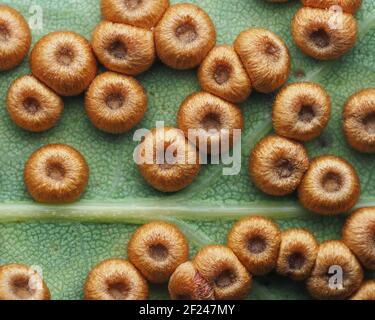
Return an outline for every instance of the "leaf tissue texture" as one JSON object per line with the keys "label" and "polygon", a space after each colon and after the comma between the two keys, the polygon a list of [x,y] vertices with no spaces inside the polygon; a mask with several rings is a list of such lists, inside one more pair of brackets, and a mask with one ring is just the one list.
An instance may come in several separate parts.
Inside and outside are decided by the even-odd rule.
{"label": "leaf tissue texture", "polygon": [[[0,75],[1,108],[0,113],[0,263],[18,262],[41,267],[54,299],[82,299],[82,288],[87,273],[94,264],[108,257],[126,257],[126,245],[131,234],[139,223],[156,219],[170,220],[180,226],[190,240],[192,256],[201,245],[213,242],[225,243],[225,236],[232,223],[241,216],[259,214],[275,218],[283,228],[298,226],[309,228],[320,240],[340,238],[340,231],[344,218],[318,217],[303,210],[298,204],[296,196],[274,198],[261,194],[249,180],[247,164],[250,151],[257,141],[271,131],[271,108],[274,96],[254,93],[241,105],[245,120],[245,131],[242,138],[242,166],[240,174],[235,176],[222,176],[222,165],[205,165],[199,177],[189,188],[175,194],[165,195],[154,190],[143,181],[133,161],[133,151],[137,143],[133,139],[133,132],[117,136],[101,133],[90,124],[83,107],[83,96],[64,99],[66,109],[58,126],[47,132],[38,134],[27,133],[12,123],[6,112],[5,98],[8,87],[16,77],[30,73],[26,59],[18,68]],[[299,0],[283,4],[274,4],[259,0],[189,0],[206,10],[216,25],[219,44],[232,43],[240,31],[250,27],[265,27],[280,35],[289,46],[292,58],[292,69],[289,81],[313,81],[321,84],[328,90],[333,102],[332,118],[328,128],[320,138],[307,144],[310,157],[325,154],[334,154],[344,157],[354,165],[360,176],[363,190],[360,206],[375,204],[374,156],[361,154],[350,149],[343,136],[341,125],[341,114],[344,102],[355,91],[373,86],[375,82],[375,1],[365,0],[356,17],[359,23],[360,33],[356,47],[339,60],[327,62],[316,61],[303,55],[293,43],[290,31],[291,18],[300,6]],[[79,149],[87,159],[91,173],[88,189],[80,201],[71,205],[52,206],[35,204],[27,193],[23,183],[23,167],[28,156],[37,148],[48,143],[67,143]],[[137,78],[146,89],[149,101],[149,110],[138,128],[153,128],[156,121],[164,121],[166,125],[175,125],[178,107],[187,95],[199,89],[196,71],[174,71],[157,62],[149,71]],[[45,0],[33,1],[7,0],[2,1],[18,9],[29,19],[39,10],[43,13],[42,29],[33,29],[33,43],[48,32],[59,30],[73,30],[90,39],[92,30],[100,20],[99,1],[86,0],[49,1]],[[303,285],[272,275],[256,279],[249,299],[309,299]],[[166,287],[151,287],[151,298],[163,299],[168,297]]]}

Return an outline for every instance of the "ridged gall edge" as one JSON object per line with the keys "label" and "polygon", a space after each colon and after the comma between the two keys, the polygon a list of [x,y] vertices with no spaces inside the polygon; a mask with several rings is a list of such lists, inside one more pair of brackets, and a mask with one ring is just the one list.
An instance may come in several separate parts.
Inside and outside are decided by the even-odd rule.
{"label": "ridged gall edge", "polygon": [[42,147],[33,152],[25,164],[24,175],[24,181],[28,191],[33,198],[38,202],[47,203],[68,203],[73,202],[81,196],[87,186],[89,174],[89,169],[86,161],[79,151],[70,146],[62,144],[50,144]]}
{"label": "ridged gall edge", "polygon": [[259,141],[252,151],[249,160],[249,176],[254,184],[265,193],[276,196],[283,196],[292,193],[297,189],[301,182],[303,177],[309,166],[309,160],[307,152],[304,146],[300,143],[293,140],[275,135],[270,135]]}
{"label": "ridged gall edge", "polygon": [[298,190],[298,193],[301,204],[307,209],[313,212],[323,215],[336,215],[350,210],[358,202],[361,190],[359,177],[351,164],[344,159],[334,156],[321,156],[312,160],[309,168],[302,180]]}
{"label": "ridged gall edge", "polygon": [[176,4],[169,7],[162,18],[157,25],[155,29],[155,42],[157,54],[161,61],[168,66],[175,69],[189,69],[197,67],[203,60],[214,46],[216,42],[216,31],[212,21],[206,12],[197,6],[189,3]]}
{"label": "ridged gall edge", "polygon": [[135,78],[110,72],[105,72],[94,79],[86,93],[85,100],[85,110],[90,120],[95,127],[105,132],[116,134],[123,133],[129,131],[141,121],[147,109],[147,97],[144,88]]}
{"label": "ridged gall edge", "polygon": [[84,298],[87,300],[146,300],[148,297],[148,291],[149,291],[147,282],[136,268],[128,261],[121,259],[108,259],[97,264],[90,272],[87,277],[84,287]]}
{"label": "ridged gall edge", "polygon": [[186,238],[180,230],[175,225],[160,221],[154,221],[138,228],[131,237],[128,244],[128,257],[130,262],[133,263],[146,279],[153,283],[163,283],[167,282],[178,266],[187,261],[189,254],[189,246]]}

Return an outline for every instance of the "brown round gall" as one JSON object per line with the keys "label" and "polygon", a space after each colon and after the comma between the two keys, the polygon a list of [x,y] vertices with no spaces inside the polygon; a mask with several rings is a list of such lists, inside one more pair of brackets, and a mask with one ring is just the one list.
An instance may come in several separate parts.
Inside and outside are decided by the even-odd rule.
{"label": "brown round gall", "polygon": [[[355,19],[351,14],[343,13],[339,13],[339,23],[335,22],[332,12],[324,9],[318,9],[305,7],[298,10],[293,19],[292,24],[292,34],[294,41],[301,51],[307,55],[319,60],[329,60],[336,59],[343,55],[355,45],[357,38],[357,23]],[[334,22],[334,27],[331,26]]]}
{"label": "brown round gall", "polygon": [[155,42],[157,54],[161,61],[168,66],[175,69],[189,69],[197,67],[203,60],[214,46],[216,42],[216,33],[215,26],[206,12],[197,6],[189,3],[182,3],[173,5],[169,7],[164,15],[155,28]]}
{"label": "brown round gall", "polygon": [[361,266],[355,257],[344,243],[340,241],[326,241],[319,246],[316,262],[311,275],[307,280],[307,289],[314,298],[322,300],[341,299],[348,299],[352,294],[358,290],[363,280],[363,271]]}
{"label": "brown round gall", "polygon": [[161,18],[169,5],[169,0],[150,0],[146,1],[136,0],[101,0],[101,11],[103,19],[112,22],[126,24],[147,29],[154,27]]}
{"label": "brown round gall", "polygon": [[168,223],[159,221],[155,221],[144,225],[138,228],[134,233],[128,243],[128,255],[129,261],[133,263],[146,279],[153,283],[163,283],[167,282],[178,266],[187,261],[189,254],[189,248],[187,240],[181,231],[175,225]]}
{"label": "brown round gall", "polygon": [[32,76],[28,75],[17,79],[13,82],[8,91],[6,101],[8,114],[15,124],[24,129],[33,132],[41,132],[49,129],[56,125],[57,122],[60,118],[64,108],[64,104],[61,98],[45,85]]}
{"label": "brown round gall", "polygon": [[96,56],[101,64],[109,70],[132,76],[138,75],[144,72],[150,68],[154,62],[155,58],[155,54],[154,39],[152,31],[136,27],[118,23],[114,23],[107,21],[103,21],[98,24],[93,33],[92,38],[92,46]]}
{"label": "brown round gall", "polygon": [[168,286],[169,293],[172,300],[214,300],[214,293],[212,285],[205,279],[201,275],[197,270],[193,264],[189,261],[184,263],[177,267],[177,268],[170,278]]}
{"label": "brown round gall", "polygon": [[277,261],[276,270],[278,274],[288,277],[296,281],[300,281],[304,280],[310,276],[316,260],[319,245],[313,234],[306,230],[301,228],[293,228],[282,232],[281,235],[281,242],[279,254]]}
{"label": "brown round gall", "polygon": [[163,127],[152,129],[145,137],[143,141],[138,147],[137,158],[138,169],[146,181],[154,188],[162,192],[175,192],[184,189],[194,181],[200,170],[199,157],[197,150],[185,137],[182,131],[178,129],[170,127]]}
{"label": "brown round gall", "polygon": [[358,175],[352,165],[345,160],[341,158],[333,156],[320,156],[311,161],[310,166],[303,179],[298,189],[298,193],[301,204],[307,209],[313,212],[324,215],[334,215],[346,212],[352,208],[358,202],[360,194],[360,183]]}
{"label": "brown round gall", "polygon": [[178,126],[190,140],[194,144],[195,144],[201,153],[214,154],[224,153],[234,146],[240,137],[240,132],[244,127],[244,122],[241,110],[237,106],[209,93],[203,92],[197,92],[187,97],[182,103],[178,112],[177,119]]}
{"label": "brown round gall", "polygon": [[264,93],[269,93],[274,91],[283,85],[288,79],[291,64],[289,51],[286,45],[282,39],[271,31],[265,29],[253,28],[241,32],[234,43],[234,48],[241,59],[253,86],[258,91]]}
{"label": "brown round gall", "polygon": [[300,82],[291,84],[283,88],[278,94],[273,105],[272,119],[274,130],[278,135],[300,141],[309,141],[319,136],[326,127],[330,118],[331,110],[331,103],[330,98],[326,91],[320,85],[309,82]]}
{"label": "brown round gall", "polygon": [[87,186],[89,174],[89,169],[85,159],[77,150],[70,146],[62,144],[49,144],[38,149],[30,156],[25,165],[24,174],[24,181],[28,191],[33,198],[38,202],[47,203],[68,203],[73,202],[81,196]]}
{"label": "brown round gall", "polygon": [[34,269],[28,266],[19,264],[9,264],[0,266],[0,300],[50,300],[50,292],[45,282],[40,274]]}
{"label": "brown round gall", "polygon": [[222,45],[213,48],[203,61],[199,69],[198,76],[198,80],[202,89],[223,99],[233,103],[240,103],[246,100],[250,95],[252,88],[251,82],[238,56],[232,46]]}
{"label": "brown round gall", "polygon": [[273,270],[276,265],[280,244],[280,232],[278,226],[273,221],[259,216],[251,216],[240,220],[232,227],[227,236],[227,244],[250,273],[258,276],[267,274]]}
{"label": "brown round gall", "polygon": [[345,136],[349,144],[355,149],[361,152],[368,153],[375,153],[375,89],[366,89],[358,92],[349,97],[344,107],[343,116],[343,127]]}
{"label": "brown round gall", "polygon": [[361,5],[362,0],[302,0],[302,4],[305,6],[309,7],[325,9],[338,10],[340,9],[348,13],[354,13],[358,10]]}
{"label": "brown round gall", "polygon": [[296,190],[309,166],[309,161],[307,152],[303,145],[295,141],[282,137],[274,135],[270,135],[262,139],[255,147],[250,155],[249,164],[249,175],[254,184],[265,193],[276,196],[281,196],[289,194]]}
{"label": "brown round gall", "polygon": [[375,271],[375,244],[374,246],[375,238],[375,207],[368,207],[366,208],[362,208],[357,210],[349,216],[343,228],[342,233],[343,241],[357,257],[361,262],[364,267]]}
{"label": "brown round gall", "polygon": [[221,300],[232,300],[243,299],[249,292],[252,281],[252,277],[238,259],[231,249],[223,245],[208,245],[199,250],[192,262],[202,277],[208,280],[212,284],[216,299]]}
{"label": "brown round gall", "polygon": [[85,101],[85,110],[90,120],[96,128],[105,132],[116,134],[129,131],[141,121],[147,109],[147,97],[144,89],[138,81],[131,77],[110,72],[105,72],[94,79],[86,94]]}
{"label": "brown round gall", "polygon": [[52,32],[41,38],[36,44],[31,52],[30,61],[30,67],[33,75],[53,90],[58,94],[64,96],[76,96],[85,91],[97,74],[97,64],[89,42],[84,37],[74,32],[62,31]]}
{"label": "brown round gall", "polygon": [[128,261],[121,259],[109,259],[101,262],[94,267],[90,272],[86,280],[84,288],[84,298],[87,300],[146,300],[148,297],[148,286],[147,282],[136,268]]}
{"label": "brown round gall", "polygon": [[0,5],[0,71],[3,71],[13,69],[21,63],[29,51],[31,44],[32,35],[28,24],[24,17],[16,10],[6,5]]}

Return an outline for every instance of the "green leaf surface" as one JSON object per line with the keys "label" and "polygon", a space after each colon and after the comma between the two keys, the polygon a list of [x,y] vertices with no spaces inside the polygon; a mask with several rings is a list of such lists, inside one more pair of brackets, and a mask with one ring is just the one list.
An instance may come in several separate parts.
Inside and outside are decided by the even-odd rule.
{"label": "green leaf surface", "polygon": [[[101,133],[92,126],[85,115],[82,96],[65,99],[65,110],[62,119],[56,127],[46,133],[30,134],[16,127],[7,116],[4,102],[7,89],[16,77],[30,73],[27,61],[14,70],[0,74],[0,209],[0,263],[14,262],[40,266],[54,299],[81,299],[84,280],[91,267],[102,259],[113,257],[126,257],[126,244],[138,223],[158,219],[170,220],[180,226],[191,242],[191,256],[205,243],[225,243],[225,236],[234,220],[250,214],[260,214],[275,218],[282,228],[301,226],[308,228],[321,240],[339,239],[344,217],[326,218],[307,213],[299,206],[295,195],[282,198],[274,198],[261,194],[250,181],[247,172],[247,159],[253,145],[262,137],[271,131],[271,108],[274,95],[253,94],[241,107],[244,113],[246,129],[242,141],[242,172],[235,176],[222,176],[222,165],[206,165],[193,185],[176,194],[164,195],[154,190],[143,181],[133,161],[133,151],[137,143],[133,139],[133,132],[117,136]],[[362,198],[359,206],[375,204],[374,157],[357,153],[349,148],[344,139],[341,127],[341,111],[346,98],[359,89],[375,85],[375,1],[364,0],[361,10],[356,14],[360,29],[360,37],[356,47],[341,59],[329,62],[319,62],[304,56],[293,43],[290,33],[290,21],[301,3],[294,1],[284,4],[273,4],[260,0],[189,0],[207,11],[216,25],[219,44],[232,43],[239,32],[249,27],[265,27],[282,36],[289,46],[293,60],[290,81],[310,80],[322,84],[330,93],[333,103],[333,116],[328,128],[320,138],[307,144],[310,157],[328,153],[342,156],[354,164],[360,175],[362,186]],[[87,159],[91,170],[89,186],[82,200],[72,205],[52,206],[35,204],[27,193],[23,183],[23,165],[33,150],[47,143],[67,143],[79,149]],[[165,121],[166,125],[175,125],[178,107],[186,96],[199,89],[195,71],[174,71],[157,62],[148,72],[138,78],[147,90],[149,109],[139,128],[152,128],[158,120]],[[31,18],[30,5],[39,5],[43,11],[43,29],[33,30],[33,44],[46,33],[57,30],[73,30],[89,38],[94,27],[100,20],[99,1],[85,0],[49,1],[45,0],[5,0],[20,11],[27,17]],[[255,279],[249,299],[309,299],[303,284],[297,284],[275,275]],[[159,299],[167,298],[166,286],[152,286],[150,298]]]}

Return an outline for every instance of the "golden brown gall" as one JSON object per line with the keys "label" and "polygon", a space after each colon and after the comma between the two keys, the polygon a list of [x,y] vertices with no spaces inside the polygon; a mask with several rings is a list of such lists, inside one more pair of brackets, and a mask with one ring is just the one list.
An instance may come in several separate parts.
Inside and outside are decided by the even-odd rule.
{"label": "golden brown gall", "polygon": [[270,135],[261,140],[255,147],[250,155],[249,164],[249,174],[254,184],[265,193],[276,196],[281,196],[289,194],[296,190],[309,166],[309,161],[307,152],[303,145],[299,143],[289,139],[274,135]]}
{"label": "golden brown gall", "polygon": [[360,196],[360,183],[358,175],[352,165],[345,160],[341,158],[333,156],[321,156],[314,159],[311,164],[302,181],[298,191],[300,202],[305,208],[313,212],[324,215],[334,215],[346,212],[355,206]]}
{"label": "golden brown gall", "polygon": [[362,284],[360,288],[351,298],[351,300],[375,300],[375,280],[369,280],[371,281],[366,281]]}
{"label": "golden brown gall", "polygon": [[110,70],[128,75],[135,76],[148,70],[154,62],[155,58],[155,51],[153,35],[152,31],[123,24],[102,21],[98,24],[93,33],[92,40],[92,47],[100,63]]}
{"label": "golden brown gall", "polygon": [[49,144],[38,149],[30,156],[25,165],[24,176],[25,184],[29,193],[36,201],[44,203],[67,203],[72,202],[78,199],[84,191],[88,182],[89,170],[88,166],[83,156],[75,149],[67,145],[59,144]]}
{"label": "golden brown gall", "polygon": [[34,132],[41,132],[52,128],[60,118],[64,108],[64,104],[61,98],[50,89],[34,77],[32,76],[24,76],[17,79],[13,82],[8,91],[6,100],[8,113],[11,118],[17,125],[26,130]]}
{"label": "golden brown gall", "polygon": [[234,45],[235,50],[241,59],[250,78],[253,86],[258,91],[264,93],[269,93],[274,91],[283,85],[288,79],[291,64],[289,51],[283,40],[278,36],[269,30],[253,28],[244,31],[236,38]]}
{"label": "golden brown gall", "polygon": [[252,281],[252,277],[238,259],[231,249],[222,245],[209,245],[199,250],[193,260],[193,264],[201,275],[211,283],[214,289],[215,298],[219,300],[232,300],[243,299],[249,292]]}
{"label": "golden brown gall", "polygon": [[270,220],[259,216],[252,216],[240,220],[235,224],[229,232],[227,239],[228,248],[231,248],[236,255],[249,272],[255,275],[264,275],[272,271],[276,265],[280,243],[280,232],[278,226]]}
{"label": "golden brown gall", "polygon": [[345,12],[350,13],[354,13],[358,10],[361,5],[362,0],[302,0],[302,4],[305,6],[309,7],[325,9],[336,9],[340,8]]}
{"label": "golden brown gall", "polygon": [[128,258],[146,278],[148,280],[153,283],[163,283],[167,282],[178,266],[187,261],[189,254],[189,248],[187,240],[180,230],[175,225],[168,223],[159,221],[155,221],[144,225],[140,227],[135,231],[130,240],[128,246]]}
{"label": "golden brown gall", "polygon": [[49,33],[40,39],[33,48],[30,58],[30,67],[33,75],[61,96],[73,96],[78,95],[84,91],[90,84],[96,75],[97,69],[97,64],[89,42],[79,34],[73,32],[63,31]]}
{"label": "golden brown gall", "polygon": [[375,207],[369,207],[367,208],[362,208],[355,211],[347,220],[342,232],[343,241],[357,257],[361,262],[364,267],[375,271],[375,247],[374,243],[375,239]]}
{"label": "golden brown gall", "polygon": [[9,264],[0,266],[0,300],[50,300],[50,292],[46,284],[40,274],[34,269],[28,266],[19,264]]}
{"label": "golden brown gall", "polygon": [[85,103],[85,110],[90,120],[96,128],[105,132],[117,134],[127,132],[139,123],[142,119],[147,109],[147,97],[145,91],[139,82],[135,79],[131,77],[110,72],[105,72],[94,79],[86,94]]}
{"label": "golden brown gall", "polygon": [[149,0],[145,1],[139,0],[101,0],[101,10],[103,19],[112,22],[126,24],[147,29],[153,28],[161,18],[169,5],[169,0]]}
{"label": "golden brown gall", "polygon": [[274,129],[278,135],[293,139],[300,141],[309,141],[319,136],[327,125],[330,118],[331,110],[331,103],[330,98],[326,91],[319,85],[311,82],[302,82],[300,83],[294,83],[287,86],[280,91],[275,100],[273,107],[272,119]]}
{"label": "golden brown gall", "polygon": [[214,46],[216,42],[216,31],[212,21],[206,12],[197,6],[189,3],[182,3],[169,7],[163,17],[155,28],[155,43],[158,56],[163,63],[172,68],[177,69],[189,69],[197,67],[203,60]]}
{"label": "golden brown gall", "polygon": [[178,126],[184,133],[197,147],[201,153],[215,154],[224,153],[234,146],[240,137],[240,131],[244,126],[244,121],[241,111],[237,106],[209,93],[203,92],[197,92],[187,97],[182,103],[178,112],[177,119]]}
{"label": "golden brown gall", "polygon": [[182,131],[178,129],[169,127],[152,129],[146,136],[144,140],[138,147],[137,158],[138,168],[143,177],[151,186],[160,191],[165,192],[175,192],[184,189],[192,183],[200,171],[199,156],[196,149],[185,137]]}
{"label": "golden brown gall", "polygon": [[316,260],[319,245],[313,234],[306,230],[301,228],[292,228],[281,233],[281,242],[279,255],[278,257],[276,270],[278,274],[289,277],[296,281],[300,281],[304,280],[310,276]]}
{"label": "golden brown gall", "polygon": [[352,95],[346,102],[343,113],[343,127],[346,139],[353,148],[361,152],[368,153],[375,153],[375,89],[366,89]]}
{"label": "golden brown gall", "polygon": [[324,9],[317,9],[305,7],[298,10],[293,19],[292,24],[292,35],[295,42],[302,52],[316,59],[323,60],[329,60],[336,59],[343,55],[355,45],[357,38],[357,24],[355,19],[351,14],[341,13],[339,18],[340,22],[336,23],[332,16],[332,12]]}
{"label": "golden brown gall", "polygon": [[319,246],[316,262],[311,276],[307,281],[307,289],[314,298],[323,300],[340,299],[348,299],[352,294],[358,290],[363,280],[363,271],[361,266],[355,257],[343,242],[339,241],[326,241]]}
{"label": "golden brown gall", "polygon": [[184,263],[177,267],[177,268],[170,278],[168,286],[169,293],[172,300],[214,300],[214,293],[212,285],[205,279],[201,275],[197,270],[193,264],[189,261]]}
{"label": "golden brown gall", "polygon": [[4,5],[0,5],[0,71],[3,71],[12,69],[19,65],[28,53],[31,45],[31,32],[28,23],[20,13],[11,7]]}
{"label": "golden brown gall", "polygon": [[109,259],[101,262],[94,267],[90,272],[86,280],[84,288],[84,298],[87,300],[146,300],[148,297],[148,285],[146,281],[137,269],[128,261],[121,259]]}
{"label": "golden brown gall", "polygon": [[251,82],[240,60],[232,46],[224,45],[214,47],[203,61],[199,69],[198,78],[202,90],[206,91],[232,103],[240,103],[246,100],[250,95],[252,87]]}

